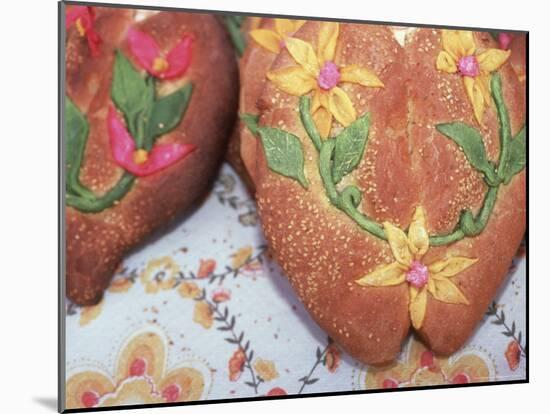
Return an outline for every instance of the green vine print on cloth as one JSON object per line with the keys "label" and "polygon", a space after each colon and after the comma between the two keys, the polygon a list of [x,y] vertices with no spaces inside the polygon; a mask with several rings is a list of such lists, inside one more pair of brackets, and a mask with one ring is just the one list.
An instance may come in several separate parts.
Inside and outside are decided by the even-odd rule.
{"label": "green vine print on cloth", "polygon": [[[491,80],[492,97],[497,109],[500,131],[500,152],[498,164],[488,159],[481,134],[478,130],[462,122],[441,123],[435,126],[437,130],[460,147],[472,167],[483,174],[487,189],[482,206],[476,215],[470,210],[463,210],[458,223],[453,231],[447,234],[430,235],[429,241],[431,246],[442,246],[480,234],[486,226],[495,204],[500,185],[509,183],[512,177],[524,169],[526,165],[526,129],[524,125],[516,136],[512,138],[509,115],[503,99],[501,79],[499,73],[493,73]],[[356,169],[362,159],[367,144],[370,124],[370,113],[364,114],[335,136],[323,141],[312,119],[310,108],[311,103],[309,96],[301,96],[299,104],[300,117],[304,128],[319,154],[318,162],[319,172],[327,196],[332,204],[346,214],[362,228],[380,239],[387,240],[383,226],[358,210],[363,195],[356,185],[348,185],[340,191],[336,186],[344,177]],[[307,179],[304,174],[304,155],[300,139],[291,133],[276,128],[258,127],[258,117],[248,114],[241,114],[241,118],[251,132],[260,136],[268,166],[272,171],[297,181],[307,190],[308,186]]]}
{"label": "green vine print on cloth", "polygon": [[[155,90],[156,79],[148,74],[145,78],[121,52],[117,50],[115,59],[111,92],[111,99],[124,117],[128,131],[135,142],[136,149],[149,152],[158,138],[176,128],[180,123],[185,113],[192,94],[192,84],[188,83],[169,95],[157,97]],[[65,100],[66,152],[66,204],[85,213],[96,213],[113,206],[131,190],[137,176],[126,170],[115,185],[103,195],[95,194],[80,182],[79,175],[89,133],[89,125],[85,116],[67,96]]]}

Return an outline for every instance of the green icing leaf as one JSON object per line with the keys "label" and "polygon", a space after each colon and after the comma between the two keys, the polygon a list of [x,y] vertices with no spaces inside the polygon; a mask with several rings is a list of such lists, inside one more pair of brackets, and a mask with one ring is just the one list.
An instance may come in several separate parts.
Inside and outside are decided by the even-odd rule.
{"label": "green icing leaf", "polygon": [[258,131],[259,115],[252,114],[250,113],[241,113],[243,114],[239,114],[239,117],[250,131],[253,135],[257,136],[258,135]]}
{"label": "green icing leaf", "polygon": [[152,78],[144,79],[138,71],[134,68],[132,64],[121,52],[117,50],[114,67],[111,91],[111,97],[116,105],[125,115],[129,131],[136,141],[137,146],[141,148],[144,140],[146,119],[150,112],[154,97],[154,82]]}
{"label": "green icing leaf", "polygon": [[509,151],[507,163],[504,169],[504,181],[507,185],[512,177],[516,174],[520,172],[525,168],[526,164],[526,158],[527,154],[526,147],[526,130],[525,125],[519,132],[514,139],[510,140],[509,147]]}
{"label": "green icing leaf", "polygon": [[337,183],[346,175],[353,171],[362,159],[368,136],[370,121],[370,115],[367,113],[355,121],[342,131],[336,138],[332,175],[335,183]]}
{"label": "green icing leaf", "polygon": [[67,170],[66,183],[67,193],[77,195],[88,198],[93,198],[93,193],[81,184],[79,178],[80,168],[86,145],[89,129],[88,122],[82,113],[70,99],[66,96],[65,103],[65,126],[66,148],[66,166]]}
{"label": "green icing leaf", "polygon": [[451,139],[462,149],[468,160],[475,169],[485,174],[487,183],[492,186],[497,185],[499,181],[494,167],[487,157],[481,134],[475,129],[461,122],[437,124],[436,129],[441,133]]}
{"label": "green icing leaf", "polygon": [[152,107],[151,115],[148,124],[148,137],[152,142],[157,137],[170,131],[178,126],[188,106],[193,88],[192,84],[190,82],[176,91],[155,101]]}
{"label": "green icing leaf", "polygon": [[294,135],[279,129],[266,127],[262,127],[258,129],[260,135],[269,168],[275,172],[298,181],[307,190],[308,184],[304,174],[304,156],[301,143],[298,137]]}
{"label": "green icing leaf", "polygon": [[244,36],[240,28],[244,20],[244,16],[240,16],[228,15],[223,18],[226,27],[230,36],[232,42],[237,52],[238,56],[242,56],[244,52],[246,46],[246,42]]}

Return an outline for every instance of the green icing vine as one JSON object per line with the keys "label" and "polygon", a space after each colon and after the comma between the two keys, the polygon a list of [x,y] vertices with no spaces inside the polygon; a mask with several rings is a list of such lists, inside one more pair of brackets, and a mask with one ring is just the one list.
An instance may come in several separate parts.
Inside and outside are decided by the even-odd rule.
{"label": "green icing vine", "polygon": [[[491,79],[492,96],[497,110],[500,129],[500,152],[498,165],[488,159],[480,132],[474,128],[461,122],[444,123],[436,125],[436,129],[459,146],[474,169],[482,173],[488,188],[482,206],[476,215],[470,210],[464,210],[455,229],[450,233],[430,236],[430,245],[435,246],[445,245],[480,234],[486,226],[496,202],[499,188],[502,183],[508,184],[513,176],[523,170],[526,164],[526,134],[525,125],[512,139],[509,115],[503,99],[500,74],[494,73]],[[358,210],[362,197],[359,187],[350,184],[340,191],[336,187],[342,178],[355,170],[362,158],[368,141],[370,118],[368,113],[359,118],[334,137],[322,140],[315,126],[310,109],[310,97],[302,96],[299,103],[300,117],[305,130],[319,154],[319,171],[327,196],[332,204],[345,213],[367,232],[383,240],[387,240],[382,225]],[[241,114],[241,118],[254,134],[258,132],[263,144],[268,167],[273,171],[298,181],[303,187],[307,189],[307,181],[304,174],[304,156],[299,138],[287,132],[275,128],[257,127],[258,117],[248,114]]]}
{"label": "green icing vine", "polygon": [[[185,113],[192,94],[192,84],[188,83],[171,94],[159,98],[155,96],[155,79],[150,76],[143,77],[120,51],[116,51],[111,90],[111,99],[119,110],[123,113],[127,127],[136,144],[136,148],[150,151],[157,138],[169,132],[178,126]],[[129,172],[125,171],[116,184],[103,195],[97,195],[80,183],[79,175],[89,132],[89,126],[85,116],[66,95],[65,101],[66,133],[66,204],[85,213],[96,213],[113,206],[130,191],[135,181],[136,177]]]}

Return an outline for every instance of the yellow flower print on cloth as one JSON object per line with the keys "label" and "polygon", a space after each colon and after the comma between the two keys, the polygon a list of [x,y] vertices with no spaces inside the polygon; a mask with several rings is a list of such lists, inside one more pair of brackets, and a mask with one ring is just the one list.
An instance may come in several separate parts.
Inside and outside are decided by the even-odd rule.
{"label": "yellow flower print on cloth", "polygon": [[200,360],[188,360],[169,369],[167,365],[169,348],[167,338],[155,332],[143,332],[134,336],[122,347],[116,359],[114,373],[105,372],[84,366],[82,370],[76,370],[68,379],[66,383],[66,409],[89,408],[135,404],[156,404],[170,402],[179,402],[197,400],[205,397],[205,391],[211,378],[207,377],[209,369]]}
{"label": "yellow flower print on cloth", "polygon": [[180,270],[178,264],[170,257],[165,257],[153,259],[149,261],[145,269],[140,276],[140,281],[145,287],[146,294],[154,294],[162,290],[167,290],[172,289],[175,285],[177,276]]}
{"label": "yellow flower print on cloth", "polygon": [[302,27],[306,20],[280,19],[274,19],[274,30],[266,29],[259,29],[251,30],[249,33],[252,39],[263,48],[273,53],[278,54],[285,45],[286,39]]}
{"label": "yellow flower print on cloth", "polygon": [[311,111],[315,123],[322,137],[327,138],[330,132],[333,117],[345,127],[354,121],[357,117],[356,111],[351,100],[345,91],[337,85],[347,82],[370,87],[383,87],[381,80],[372,72],[358,65],[338,66],[335,60],[336,50],[339,33],[339,23],[322,22],[320,26],[317,53],[311,44],[300,39],[292,38],[287,39],[285,43],[287,50],[298,65],[267,72],[267,78],[283,91],[293,96],[302,96],[313,91],[313,97]]}
{"label": "yellow flower print on cloth", "polygon": [[468,97],[473,107],[476,120],[481,124],[486,106],[491,105],[490,82],[490,74],[500,68],[509,58],[511,51],[491,48],[487,49],[477,49],[472,31],[442,30],[442,44],[443,50],[438,54],[436,65],[438,70],[453,74],[457,73],[462,76]]}
{"label": "yellow flower print on cloth", "polygon": [[412,324],[415,329],[420,329],[424,320],[429,292],[437,300],[447,303],[456,304],[469,304],[467,299],[460,290],[450,279],[454,276],[473,265],[478,260],[462,257],[451,257],[426,265],[421,261],[429,248],[429,240],[424,209],[419,205],[416,209],[407,234],[402,230],[388,222],[383,223],[385,232],[393,255],[396,261],[390,264],[381,265],[372,272],[356,281],[359,285],[377,287],[399,285],[405,283],[409,283],[409,311]]}

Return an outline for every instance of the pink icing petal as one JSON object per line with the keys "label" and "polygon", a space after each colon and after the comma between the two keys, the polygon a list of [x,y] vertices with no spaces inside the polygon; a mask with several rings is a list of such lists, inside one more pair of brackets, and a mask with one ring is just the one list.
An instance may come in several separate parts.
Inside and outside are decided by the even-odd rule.
{"label": "pink icing petal", "polygon": [[133,156],[136,147],[134,141],[119,117],[117,111],[110,105],[108,116],[108,130],[110,141],[112,155],[118,165],[127,170],[129,170],[134,165]]}
{"label": "pink icing petal", "polygon": [[154,39],[149,35],[134,28],[129,28],[127,38],[131,53],[138,60],[139,64],[151,74],[156,75],[156,73],[153,68],[154,59],[160,56],[160,50],[158,45]]}
{"label": "pink icing petal", "polygon": [[150,175],[166,168],[185,157],[196,149],[196,146],[189,144],[178,144],[161,144],[155,145],[148,155],[148,160],[141,164],[136,164],[132,161],[132,167],[127,169],[133,174],[141,177]]}
{"label": "pink icing petal", "polygon": [[87,6],[72,6],[67,10],[66,15],[66,29],[68,30],[70,26],[76,22],[79,18],[88,17],[89,15],[89,11]]}
{"label": "pink icing petal", "polygon": [[470,55],[461,58],[458,63],[458,69],[461,75],[465,76],[474,77],[478,76],[480,71],[479,64],[476,57],[472,55]]}
{"label": "pink icing petal", "polygon": [[164,169],[183,158],[195,150],[197,146],[190,144],[163,144],[155,145],[149,153],[146,161],[142,163],[138,164],[134,161],[134,153],[136,149],[135,143],[119,117],[115,109],[111,106],[109,109],[108,120],[108,129],[112,153],[115,163],[136,176],[142,177],[150,175]]}
{"label": "pink icing petal", "polygon": [[168,64],[168,68],[157,76],[162,79],[171,79],[183,75],[190,65],[192,54],[192,47],[193,39],[191,35],[186,35],[171,49],[166,58]]}
{"label": "pink icing petal", "polygon": [[513,39],[513,35],[509,33],[507,33],[501,32],[503,33],[499,33],[498,37],[499,43],[500,48],[504,50],[508,50]]}

